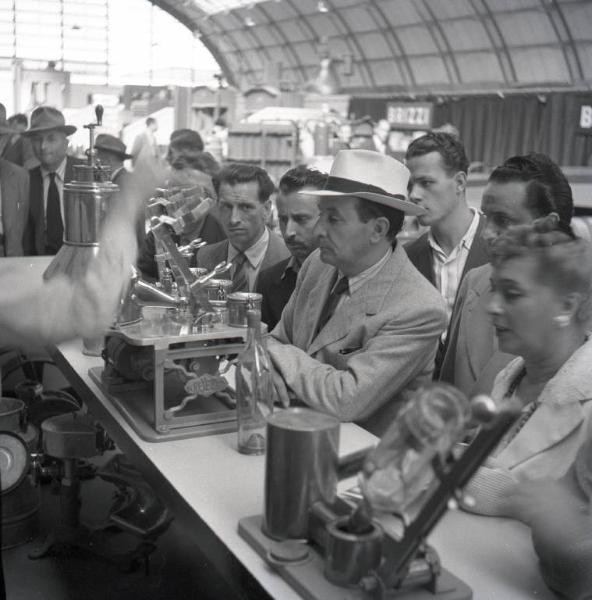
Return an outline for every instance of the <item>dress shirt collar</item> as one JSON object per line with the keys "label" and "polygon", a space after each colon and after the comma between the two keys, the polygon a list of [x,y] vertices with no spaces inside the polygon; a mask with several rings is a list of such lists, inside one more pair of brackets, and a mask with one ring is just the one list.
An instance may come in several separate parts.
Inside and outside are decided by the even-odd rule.
{"label": "dress shirt collar", "polygon": [[[269,239],[269,232],[267,228],[265,228],[263,233],[257,241],[250,247],[244,251],[244,253],[250,265],[253,269],[257,269],[261,264],[266,253]],[[228,261],[231,262],[240,252],[229,243],[228,250]]]}
{"label": "dress shirt collar", "polygon": [[[357,290],[363,286],[365,282],[373,277],[381,270],[393,253],[393,249],[389,248],[383,257],[378,261],[362,272],[354,276],[348,278],[348,294],[351,295]],[[339,274],[337,281],[344,275],[339,270]]]}
{"label": "dress shirt collar", "polygon": [[[65,174],[67,159],[65,156],[63,160],[55,171],[58,179],[63,183],[65,179]],[[41,166],[41,171],[43,178],[49,178],[50,171]]]}
{"label": "dress shirt collar", "polygon": [[[470,249],[476,234],[479,225],[480,215],[472,206],[470,209],[473,213],[473,218],[469,227],[464,235],[461,239],[456,247],[452,250],[448,256],[450,258],[454,257],[460,249],[464,248],[468,250]],[[440,255],[444,258],[448,257],[443,250],[433,236],[431,227],[428,233],[428,242],[432,250]]]}

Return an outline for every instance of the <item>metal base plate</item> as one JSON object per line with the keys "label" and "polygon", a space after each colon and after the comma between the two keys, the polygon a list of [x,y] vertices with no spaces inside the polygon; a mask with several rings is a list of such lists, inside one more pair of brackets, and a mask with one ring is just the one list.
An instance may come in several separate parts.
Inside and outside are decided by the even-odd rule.
{"label": "metal base plate", "polygon": [[235,412],[213,397],[200,400],[200,413],[227,411],[228,417],[219,422],[179,427],[160,433],[154,428],[154,404],[152,387],[118,392],[109,391],[102,380],[103,367],[94,367],[88,370],[91,379],[97,384],[134,430],[143,440],[151,442],[158,442],[190,438],[236,431],[236,417]]}
{"label": "metal base plate", "polygon": [[[260,515],[243,518],[239,522],[239,533],[268,564],[275,570],[301,595],[307,600],[366,600],[371,597],[359,588],[347,588],[334,585],[329,582],[323,574],[324,565],[322,556],[312,546],[308,546],[309,554],[307,559],[292,563],[280,564],[276,561],[269,559],[269,554],[275,542],[263,534],[261,529],[262,519]],[[422,587],[416,587],[393,592],[388,594],[388,598],[399,600],[471,600],[473,596],[472,591],[467,585],[443,568],[442,572],[437,581],[438,590],[435,594]]]}

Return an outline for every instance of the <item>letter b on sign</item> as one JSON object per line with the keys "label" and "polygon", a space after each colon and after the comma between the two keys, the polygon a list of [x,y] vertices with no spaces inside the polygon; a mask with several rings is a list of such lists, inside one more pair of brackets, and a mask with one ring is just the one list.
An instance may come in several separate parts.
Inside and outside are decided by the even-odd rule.
{"label": "letter b on sign", "polygon": [[592,129],[592,106],[588,105],[581,105],[580,122],[580,127],[584,129]]}

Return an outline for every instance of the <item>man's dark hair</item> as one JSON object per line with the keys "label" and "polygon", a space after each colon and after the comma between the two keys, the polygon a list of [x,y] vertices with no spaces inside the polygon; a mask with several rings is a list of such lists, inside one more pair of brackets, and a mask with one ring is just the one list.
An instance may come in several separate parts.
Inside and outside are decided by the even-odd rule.
{"label": "man's dark hair", "polygon": [[548,156],[540,153],[530,153],[526,155],[518,155],[510,157],[501,165],[495,168],[490,175],[489,181],[499,183],[522,182],[527,183],[534,180],[544,184],[548,189],[552,202],[550,207],[546,203],[538,200],[546,197],[540,194],[529,196],[526,201],[526,205],[530,212],[536,216],[543,216],[555,211],[564,225],[569,225],[573,214],[573,197],[571,188],[565,176],[557,164],[552,161]]}
{"label": "man's dark hair", "polygon": [[461,172],[468,173],[469,162],[466,156],[464,146],[461,140],[451,134],[442,132],[429,132],[424,135],[412,141],[408,147],[405,156],[405,160],[435,152],[440,153],[446,173],[451,176],[460,171]]}
{"label": "man's dark hair", "polygon": [[400,232],[404,222],[404,212],[385,205],[362,198],[356,198],[357,201],[355,206],[359,219],[364,223],[374,218],[385,217],[389,223],[389,228],[386,237],[389,241],[394,242],[398,233]]}
{"label": "man's dark hair", "polygon": [[307,186],[313,187],[317,189],[323,189],[326,183],[328,175],[320,171],[301,165],[287,171],[281,178],[278,186],[280,191],[284,194],[289,194],[300,190]]}
{"label": "man's dark hair", "polygon": [[7,121],[10,124],[20,124],[26,126],[24,127],[28,127],[28,119],[26,115],[21,113],[17,113],[8,118]]}
{"label": "man's dark hair", "polygon": [[147,127],[155,123],[156,123],[156,119],[151,117],[148,117],[145,122],[145,123]]}
{"label": "man's dark hair", "polygon": [[243,163],[227,163],[220,171],[214,179],[215,190],[218,196],[221,184],[225,183],[231,186],[241,183],[258,182],[258,198],[262,203],[267,201],[275,190],[275,187],[267,172],[263,169],[257,166]]}

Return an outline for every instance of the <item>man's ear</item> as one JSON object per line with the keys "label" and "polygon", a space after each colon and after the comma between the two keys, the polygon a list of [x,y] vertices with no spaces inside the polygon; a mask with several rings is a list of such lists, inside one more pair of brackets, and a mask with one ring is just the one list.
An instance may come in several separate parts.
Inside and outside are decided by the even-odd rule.
{"label": "man's ear", "polygon": [[387,217],[381,216],[374,219],[373,230],[371,236],[371,241],[378,241],[387,237],[390,227],[390,223]]}
{"label": "man's ear", "polygon": [[464,171],[458,171],[454,177],[457,194],[465,191],[467,183],[467,175]]}

